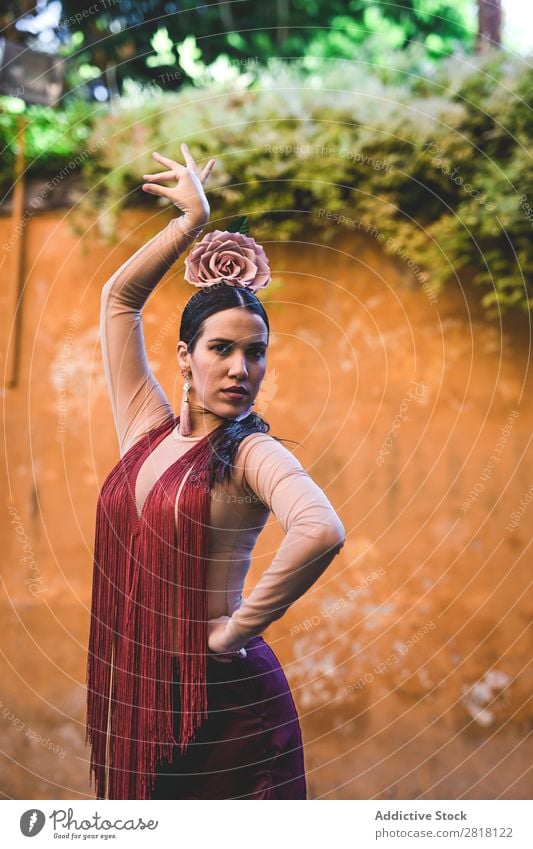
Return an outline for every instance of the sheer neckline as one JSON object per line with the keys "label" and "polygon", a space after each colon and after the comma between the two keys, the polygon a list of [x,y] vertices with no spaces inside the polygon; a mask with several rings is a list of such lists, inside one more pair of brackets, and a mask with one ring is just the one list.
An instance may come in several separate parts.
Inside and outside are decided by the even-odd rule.
{"label": "sheer neckline", "polygon": [[179,433],[179,423],[174,428],[171,433],[172,438],[178,441],[197,441],[204,438],[202,435],[198,436],[185,436]]}
{"label": "sheer neckline", "polygon": [[[143,520],[147,504],[156,486],[164,475],[178,462],[182,459],[181,457],[173,461],[164,471],[152,484],[147,493],[140,511],[138,510],[137,483],[145,466],[151,462],[152,455],[161,443],[171,436],[173,437],[177,426],[177,417],[173,416],[174,423],[173,428],[165,432],[169,424],[160,425],[153,429],[160,431],[139,456],[132,469],[132,485],[131,489],[133,513],[135,520],[135,527],[138,532]],[[175,438],[179,441],[196,443],[205,437],[184,437],[177,434]],[[194,449],[192,444],[189,449],[185,452],[185,456]]]}
{"label": "sheer neckline", "polygon": [[215,426],[212,430],[207,432],[204,434],[196,436],[186,436],[179,433],[179,422],[174,427],[171,432],[171,436],[174,440],[187,442],[192,441],[197,441],[203,439],[211,434],[220,427],[222,423]]}

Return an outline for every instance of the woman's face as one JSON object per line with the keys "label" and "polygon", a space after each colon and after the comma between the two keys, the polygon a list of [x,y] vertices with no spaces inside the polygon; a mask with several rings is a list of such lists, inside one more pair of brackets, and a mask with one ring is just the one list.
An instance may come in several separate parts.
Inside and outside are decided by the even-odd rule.
{"label": "woman's face", "polygon": [[[258,394],[266,369],[267,329],[261,317],[242,308],[233,308],[220,311],[205,319],[202,332],[198,338],[192,354],[188,354],[186,343],[181,340],[178,344],[178,362],[181,369],[189,369],[192,373],[192,387],[189,392],[191,427],[195,428],[195,412],[204,413],[206,418],[214,417],[212,424],[216,426],[218,417],[236,417],[250,406]],[[239,386],[245,390],[245,394],[233,396],[223,391],[233,386]]]}

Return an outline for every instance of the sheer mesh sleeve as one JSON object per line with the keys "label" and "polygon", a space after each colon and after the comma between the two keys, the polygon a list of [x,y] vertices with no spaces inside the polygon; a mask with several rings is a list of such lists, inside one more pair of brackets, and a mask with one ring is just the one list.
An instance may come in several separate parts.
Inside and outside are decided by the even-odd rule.
{"label": "sheer mesh sleeve", "polygon": [[305,592],[321,575],[344,545],[345,529],[329,500],[294,455],[279,442],[267,434],[253,434],[241,441],[234,463],[242,472],[242,482],[261,499],[279,521],[286,535],[274,558],[250,594],[233,614],[227,624],[228,651],[240,648],[250,637],[258,634],[286,612],[287,608]]}
{"label": "sheer mesh sleeve", "polygon": [[120,449],[121,457],[145,433],[173,414],[171,406],[162,388],[154,376],[148,363],[144,341],[141,311],[149,296],[165,273],[205,227],[189,228],[184,215],[170,220],[166,227],[147,242],[113,274],[102,289],[100,321],[100,332],[104,368]]}

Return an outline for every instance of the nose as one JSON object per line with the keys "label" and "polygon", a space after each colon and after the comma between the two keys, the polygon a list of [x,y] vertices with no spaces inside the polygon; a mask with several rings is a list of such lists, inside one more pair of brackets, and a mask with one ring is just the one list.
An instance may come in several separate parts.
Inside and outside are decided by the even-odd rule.
{"label": "nose", "polygon": [[246,357],[238,352],[235,352],[230,361],[228,373],[229,377],[239,381],[241,381],[247,378],[248,374],[246,366]]}

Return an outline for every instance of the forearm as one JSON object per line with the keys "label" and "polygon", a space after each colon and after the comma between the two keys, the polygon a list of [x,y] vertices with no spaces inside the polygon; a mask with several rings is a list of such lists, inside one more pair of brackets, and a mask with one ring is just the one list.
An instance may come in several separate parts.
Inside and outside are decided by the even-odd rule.
{"label": "forearm", "polygon": [[259,634],[275,621],[283,616],[289,607],[313,585],[329,566],[344,544],[344,529],[340,521],[330,518],[326,533],[319,531],[315,538],[302,535],[297,527],[291,530],[286,536],[275,558],[249,595],[232,615],[227,623],[224,638],[225,650],[232,651],[242,647],[250,638]]}
{"label": "forearm", "polygon": [[183,215],[171,219],[165,227],[140,248],[112,275],[103,288],[102,295],[103,319],[112,304],[118,304],[122,307],[134,311],[140,311],[157,284],[172,265],[206,227],[207,220],[197,219],[193,220]]}

